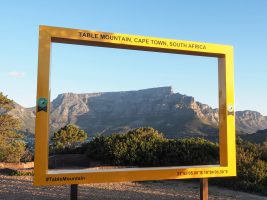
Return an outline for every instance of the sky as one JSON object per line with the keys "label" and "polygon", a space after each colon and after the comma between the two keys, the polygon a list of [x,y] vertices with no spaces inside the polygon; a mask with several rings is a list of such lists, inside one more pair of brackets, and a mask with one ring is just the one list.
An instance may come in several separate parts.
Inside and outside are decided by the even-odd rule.
{"label": "sky", "polygon": [[[49,1],[23,1],[1,0],[0,5],[0,21],[1,27],[0,36],[0,91],[18,103],[26,107],[34,106],[36,101],[37,68],[38,58],[38,31],[39,25],[43,25],[110,32],[194,41],[231,45],[234,46],[235,90],[235,104],[236,110],[257,110],[267,117],[267,83],[266,79],[267,69],[266,49],[267,45],[267,1],[262,0],[232,1],[221,1],[173,0],[158,1],[154,0],[143,1],[139,0],[88,1]],[[205,57],[114,49],[85,46],[61,44],[53,44],[51,55],[51,98],[55,99],[58,94],[65,92],[73,92],[77,93],[136,90],[154,87],[172,86],[173,91],[195,97],[196,100],[214,107],[218,107],[217,59]]]}

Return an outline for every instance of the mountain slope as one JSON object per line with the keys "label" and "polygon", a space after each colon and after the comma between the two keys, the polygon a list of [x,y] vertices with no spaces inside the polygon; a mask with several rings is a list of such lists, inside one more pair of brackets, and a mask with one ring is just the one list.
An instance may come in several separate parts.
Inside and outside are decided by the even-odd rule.
{"label": "mountain slope", "polygon": [[[196,101],[192,97],[173,92],[171,87],[162,87],[158,88],[154,88],[134,91],[118,92],[94,93],[79,94],[69,93],[61,94],[51,102],[51,133],[67,124],[72,123],[87,131],[90,134],[109,134],[115,132],[120,132],[141,126],[151,126],[165,133],[169,137],[196,136],[194,135],[211,136],[218,132],[218,109],[213,109],[209,106]],[[255,111],[238,111],[236,114],[236,123],[238,132],[243,133],[253,133],[261,129],[267,128],[267,118]],[[34,113],[33,108],[24,108],[18,106],[13,113],[24,122],[24,127],[33,132],[34,122]]]}
{"label": "mountain slope", "polygon": [[35,109],[31,108],[25,108],[20,105],[16,103],[13,103],[14,109],[8,112],[11,115],[15,118],[16,118],[20,121],[22,128],[23,131],[29,133],[34,133],[35,121]]}
{"label": "mountain slope", "polygon": [[237,126],[239,131],[245,133],[254,133],[259,130],[262,130],[267,128],[267,117],[263,116],[258,112],[254,111],[246,110],[244,111],[237,111],[236,114],[236,126]]}
{"label": "mountain slope", "polygon": [[52,110],[51,114],[52,126],[54,130],[59,128],[68,123],[75,123],[89,133],[109,134],[115,132],[122,132],[136,127],[145,126],[151,126],[165,133],[170,137],[175,137],[178,135],[205,135],[208,130],[211,134],[216,132],[216,119],[212,122],[201,110],[217,113],[213,109],[197,102],[195,102],[194,98],[177,93],[173,93],[171,87],[162,87],[135,91],[123,92],[93,93],[95,94],[78,94],[68,93],[59,95],[52,103]]}
{"label": "mountain slope", "polygon": [[267,146],[267,129],[263,129],[265,130],[260,130],[255,133],[251,134],[245,134],[241,136],[242,139],[253,142],[258,143],[265,143]]}

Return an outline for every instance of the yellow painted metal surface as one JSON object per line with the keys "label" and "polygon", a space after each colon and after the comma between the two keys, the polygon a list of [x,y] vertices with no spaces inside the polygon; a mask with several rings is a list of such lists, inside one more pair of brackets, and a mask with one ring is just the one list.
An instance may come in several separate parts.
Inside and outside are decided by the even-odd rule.
{"label": "yellow painted metal surface", "polygon": [[[234,90],[233,57],[233,50],[232,46],[189,41],[166,39],[141,36],[102,32],[83,30],[63,28],[44,26],[40,26],[39,35],[39,46],[38,75],[36,117],[35,146],[34,185],[48,185],[77,184],[107,182],[132,181],[173,179],[220,177],[235,176],[236,172],[235,126],[234,105]],[[201,56],[218,57],[219,101],[219,123],[220,157],[220,165],[213,165],[178,167],[160,167],[115,169],[111,170],[57,170],[59,171],[48,170],[48,154],[50,95],[50,51],[52,42],[84,45],[137,50]]]}

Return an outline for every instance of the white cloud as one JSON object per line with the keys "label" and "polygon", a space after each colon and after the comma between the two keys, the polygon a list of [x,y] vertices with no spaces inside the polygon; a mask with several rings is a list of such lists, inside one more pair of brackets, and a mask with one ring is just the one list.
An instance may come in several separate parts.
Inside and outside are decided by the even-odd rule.
{"label": "white cloud", "polygon": [[25,73],[24,72],[12,71],[7,74],[11,77],[17,78],[21,78],[25,76]]}

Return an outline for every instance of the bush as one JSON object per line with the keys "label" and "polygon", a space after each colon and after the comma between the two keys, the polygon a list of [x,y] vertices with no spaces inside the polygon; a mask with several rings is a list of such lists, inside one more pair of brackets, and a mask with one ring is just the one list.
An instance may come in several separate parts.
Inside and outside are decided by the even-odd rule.
{"label": "bush", "polygon": [[18,170],[7,168],[3,168],[5,169],[0,169],[0,174],[6,175],[9,176],[33,176],[34,172],[33,174],[33,171],[28,171]]}
{"label": "bush", "polygon": [[219,159],[219,149],[217,144],[213,143],[201,138],[186,138],[184,139],[169,139],[164,143],[161,145],[163,146],[161,151],[162,151],[160,155],[161,159],[160,165],[163,166],[169,166],[173,165],[177,166],[186,165],[197,165],[214,164],[218,163]]}
{"label": "bush", "polygon": [[262,146],[238,139],[237,140],[237,177],[232,177],[216,179],[212,180],[212,182],[232,189],[236,189],[245,191],[261,193],[267,195],[267,164],[266,160],[262,160],[266,152],[262,147]]}
{"label": "bush", "polygon": [[171,166],[184,165],[211,164],[218,163],[219,155],[218,145],[203,139],[198,138],[178,139],[167,139],[163,137],[163,135],[154,129],[149,127],[147,128],[137,128],[125,134],[114,134],[110,136],[101,136],[88,143],[88,147],[86,152],[89,157],[96,160],[101,161],[107,164],[115,165],[136,166]]}
{"label": "bush", "polygon": [[20,159],[20,162],[32,162],[34,159],[34,153],[32,152],[28,149],[26,149],[26,150]]}
{"label": "bush", "polygon": [[1,140],[3,141],[0,141],[0,162],[8,162],[15,163],[20,162],[20,160],[22,157],[25,151],[25,142],[24,142],[20,140],[13,140],[6,142],[5,140]]}
{"label": "bush", "polygon": [[262,192],[267,194],[267,162],[263,160],[262,161],[264,151],[262,150],[260,145],[254,144],[252,143],[239,140],[237,144],[237,173],[238,173],[236,178],[238,182],[240,182],[239,188],[240,186],[241,188],[249,191]]}
{"label": "bush", "polygon": [[87,139],[87,133],[76,126],[71,124],[70,124],[63,127],[54,133],[51,139],[51,144],[49,147],[51,154],[56,153],[70,153],[73,151],[77,151],[75,150],[79,148],[76,147],[80,145]]}
{"label": "bush", "polygon": [[[132,166],[137,166],[141,167],[148,166],[173,166],[214,164],[219,163],[219,147],[217,143],[214,143],[201,138],[168,139],[164,138],[162,134],[152,128],[138,128],[123,134],[114,134],[110,136],[101,136],[96,138],[84,146],[87,148],[86,153],[89,158],[96,160],[109,165]],[[218,184],[233,189],[267,194],[267,164],[266,160],[267,156],[266,145],[259,145],[243,141],[238,138],[237,141],[237,176],[235,177],[220,178],[210,179],[212,183]]]}
{"label": "bush", "polygon": [[25,147],[25,142],[23,141],[23,137],[19,132],[21,123],[20,125],[20,121],[9,114],[8,115],[8,111],[12,110],[14,108],[14,104],[12,100],[8,99],[7,96],[3,95],[1,91],[0,93],[0,146],[0,162],[19,162],[21,157],[24,153]]}
{"label": "bush", "polygon": [[84,154],[86,151],[88,147],[88,145],[85,141],[85,143],[81,144],[81,146],[71,148],[65,147],[67,148],[61,148],[59,149],[53,148],[50,144],[49,149],[49,155],[60,154]]}
{"label": "bush", "polygon": [[101,161],[108,164],[115,165],[128,165],[145,166],[153,164],[155,165],[159,162],[157,154],[158,149],[157,147],[165,140],[162,135],[152,128],[139,128],[124,134],[113,134],[107,137],[101,136],[96,138],[92,141],[88,143],[88,147],[86,152],[89,157],[93,159]]}

